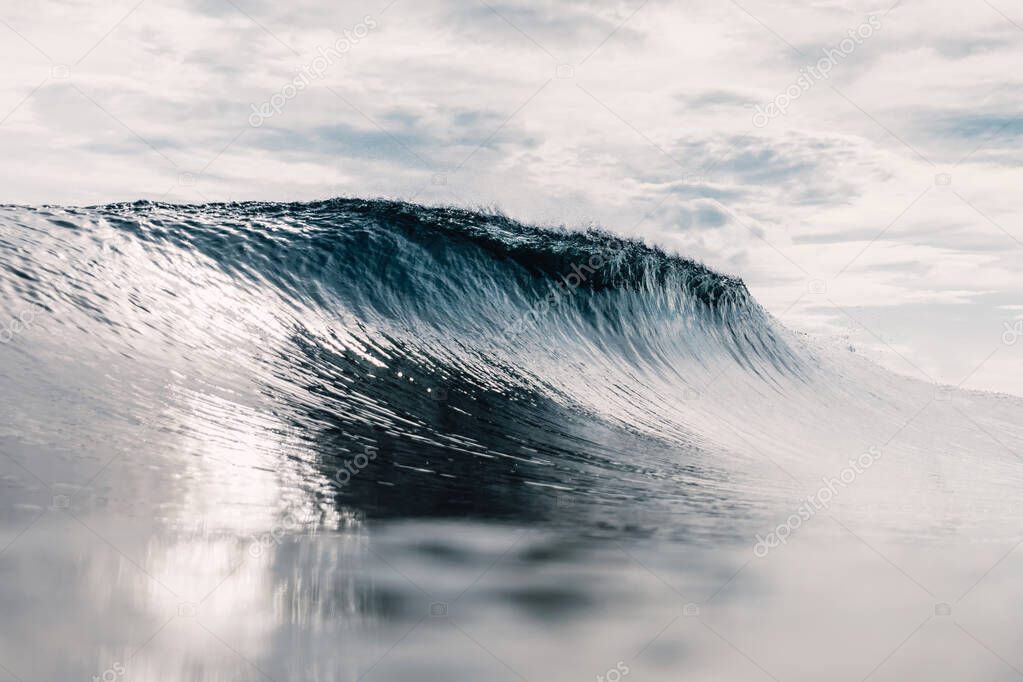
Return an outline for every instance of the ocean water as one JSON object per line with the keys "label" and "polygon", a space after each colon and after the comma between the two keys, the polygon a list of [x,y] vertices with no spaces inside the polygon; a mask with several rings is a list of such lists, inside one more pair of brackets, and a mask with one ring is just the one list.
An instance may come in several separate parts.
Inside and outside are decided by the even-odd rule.
{"label": "ocean water", "polygon": [[0,206],[0,679],[25,680],[759,680],[1009,680],[1021,676],[1022,569],[1023,400],[932,385],[886,372],[849,349],[788,331],[757,304],[741,281],[608,233],[540,229],[494,215],[392,202],[341,199],[307,204],[125,204],[86,208]]}

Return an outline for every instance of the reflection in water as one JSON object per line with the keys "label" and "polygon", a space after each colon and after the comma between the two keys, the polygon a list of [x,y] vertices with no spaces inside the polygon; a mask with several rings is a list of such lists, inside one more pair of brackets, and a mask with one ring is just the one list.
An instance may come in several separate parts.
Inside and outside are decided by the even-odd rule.
{"label": "reflection in water", "polygon": [[[594,233],[571,236],[535,230],[497,217],[379,202],[345,201],[311,205],[171,206],[0,210],[0,315],[38,304],[38,320],[0,347],[0,605],[0,674],[15,680],[388,680],[769,679],[1009,679],[1023,663],[1014,646],[1023,592],[1016,583],[1023,407],[1017,399],[935,389],[881,371],[846,353],[817,348],[783,330],[756,306],[740,283],[633,243]],[[611,252],[572,296],[533,314],[559,274]],[[834,484],[849,461],[874,447],[881,454],[870,467]],[[826,506],[796,514],[825,485],[831,490]],[[528,314],[535,323],[510,334],[506,325]],[[764,536],[782,539],[763,554],[753,548]]]}
{"label": "reflection in water", "polygon": [[[645,541],[578,540],[566,535],[507,525],[436,522],[386,523],[371,534],[360,528],[288,536],[254,557],[238,539],[165,534],[129,544],[115,521],[88,520],[119,539],[130,559],[82,532],[68,517],[52,516],[39,523],[5,564],[5,608],[19,614],[20,627],[4,632],[5,664],[24,679],[86,679],[120,663],[128,680],[300,679],[576,679],[594,677],[622,661],[637,679],[758,679],[761,667],[779,679],[810,679],[831,668],[861,680],[914,630],[916,637],[876,673],[878,678],[1009,679],[1016,673],[962,632],[1011,652],[1010,625],[1018,623],[1019,590],[1012,580],[1013,560],[962,603],[950,598],[952,616],[936,615],[935,584],[917,586],[854,537],[817,528],[779,554],[751,563],[748,547],[711,548]],[[68,642],[56,656],[51,641]]]}

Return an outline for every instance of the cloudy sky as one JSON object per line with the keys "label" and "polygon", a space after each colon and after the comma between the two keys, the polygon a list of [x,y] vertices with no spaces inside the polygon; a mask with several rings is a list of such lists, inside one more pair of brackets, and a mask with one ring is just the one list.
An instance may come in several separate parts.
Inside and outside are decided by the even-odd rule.
{"label": "cloudy sky", "polygon": [[339,195],[396,197],[431,204],[496,207],[526,221],[580,227],[595,223],[654,243],[742,277],[765,306],[792,328],[843,340],[900,372],[944,383],[1023,394],[1023,196],[1021,185],[1023,10],[1004,0],[861,2],[857,0],[626,1],[372,0],[353,2],[238,0],[58,0],[0,5],[0,203],[92,203],[141,199],[188,202],[254,199],[305,200]]}

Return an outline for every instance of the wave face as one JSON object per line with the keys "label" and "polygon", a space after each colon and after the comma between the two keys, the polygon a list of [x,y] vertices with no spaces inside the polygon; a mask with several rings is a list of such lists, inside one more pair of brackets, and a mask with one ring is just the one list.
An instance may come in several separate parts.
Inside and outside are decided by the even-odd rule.
{"label": "wave face", "polygon": [[[96,364],[109,362],[150,385],[144,398],[169,408],[162,414],[138,414],[140,396],[129,396],[107,376],[65,397],[113,400],[108,407],[121,421],[83,426],[128,430],[132,420],[181,431],[180,396],[208,423],[187,430],[209,435],[223,428],[223,401],[275,416],[276,429],[288,432],[303,460],[316,461],[324,473],[370,446],[380,453],[365,476],[346,476],[342,497],[370,514],[531,513],[516,492],[529,483],[567,492],[591,489],[609,475],[644,472],[662,481],[685,475],[705,456],[699,409],[688,409],[716,373],[727,373],[769,390],[807,379],[810,367],[740,282],[694,263],[600,231],[577,233],[528,227],[499,216],[378,201],[336,200],[321,203],[178,206],[143,203],[83,209],[5,209],[3,296],[8,320],[33,310],[34,326],[46,329],[50,343],[26,347],[31,359],[18,361],[23,369],[50,374],[48,353],[86,355]],[[394,500],[386,492],[415,483],[417,499]],[[632,492],[621,478],[613,494],[648,495],[645,484]],[[639,446],[653,455],[633,456],[629,451]],[[707,478],[722,477],[708,462]]]}
{"label": "wave face", "polygon": [[[497,656],[524,679],[586,679],[627,662],[649,679],[729,679],[736,660],[717,638],[733,638],[782,679],[820,678],[838,665],[867,675],[936,601],[970,588],[1019,537],[1023,407],[1018,399],[935,387],[881,370],[851,352],[789,332],[759,306],[740,280],[606,232],[536,228],[495,215],[385,201],[336,200],[305,204],[123,204],[90,208],[0,206],[0,598],[19,625],[0,636],[0,663],[24,679],[89,679],[127,661],[133,679],[246,679],[250,663],[278,679],[359,679],[377,668],[381,679],[484,679]],[[942,666],[943,639],[899,658],[931,679],[963,678]],[[701,605],[714,629],[672,630],[683,593]],[[457,603],[458,629],[425,629],[424,618]],[[38,631],[72,633],[48,649],[39,649]],[[203,632],[187,630],[183,607],[201,611]],[[777,620],[749,619],[751,599]],[[867,631],[879,636],[866,647],[844,646]],[[1007,673],[994,658],[986,680]],[[819,606],[849,598],[833,615]],[[905,615],[879,622],[877,611]]]}
{"label": "wave face", "polygon": [[[3,315],[12,322],[5,364],[17,389],[7,392],[12,433],[55,432],[129,449],[155,431],[194,439],[235,440],[238,422],[264,434],[256,440],[275,469],[290,459],[310,466],[293,483],[370,516],[470,515],[548,519],[569,501],[620,520],[622,509],[606,501],[654,501],[679,515],[673,528],[719,527],[718,505],[729,505],[733,521],[756,509],[771,492],[753,492],[766,467],[818,458],[813,452],[833,449],[835,428],[877,437],[896,428],[931,389],[887,375],[853,358],[818,349],[780,327],[752,298],[742,282],[685,259],[597,230],[573,232],[522,225],[502,216],[392,202],[341,199],[307,204],[223,204],[176,206],[144,202],[93,208],[3,208]],[[868,448],[869,437],[842,449]]]}
{"label": "wave face", "polygon": [[497,215],[392,202],[340,199],[308,204],[249,203],[178,206],[144,202],[92,208],[8,208],[0,209],[4,318],[11,321],[4,350],[10,435],[34,434],[36,446],[60,449],[60,437],[129,451],[141,441],[159,441],[149,456],[173,459],[183,445],[166,442],[170,432],[189,442],[236,441],[242,424],[266,467],[301,461],[307,470],[293,474],[288,487],[315,492],[356,513],[379,517],[467,515],[540,519],[563,518],[559,504],[609,517],[599,522],[615,526],[623,512],[654,501],[674,515],[673,530],[719,532],[723,504],[731,522],[752,513],[775,493],[756,489],[767,468],[804,465],[835,449],[837,431],[844,456],[877,444],[931,397],[933,388],[882,372],[849,354],[816,347],[785,330],[754,301],[743,283],[699,264],[598,230],[575,232],[526,226]]}

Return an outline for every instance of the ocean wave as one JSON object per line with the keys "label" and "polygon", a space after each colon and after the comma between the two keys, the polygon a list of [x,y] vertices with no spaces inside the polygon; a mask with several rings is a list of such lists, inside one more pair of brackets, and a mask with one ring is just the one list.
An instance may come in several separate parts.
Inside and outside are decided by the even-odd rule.
{"label": "ocean wave", "polygon": [[[126,449],[173,434],[200,447],[246,439],[276,467],[283,461],[302,464],[293,485],[371,516],[464,514],[550,519],[567,500],[616,516],[621,510],[603,500],[650,500],[690,520],[671,527],[719,526],[722,504],[733,521],[750,514],[774,491],[753,491],[764,469],[792,460],[820,458],[837,431],[882,433],[899,422],[929,388],[812,344],[782,327],[753,299],[743,282],[684,258],[596,229],[578,231],[524,225],[500,215],[387,201],[341,199],[303,204],[251,203],[184,206],[146,202],[85,208],[0,207],[0,286],[5,320],[33,309],[33,321],[1,349],[14,391],[7,392],[12,434],[46,441],[45,428]],[[181,451],[178,441],[153,450]]]}

